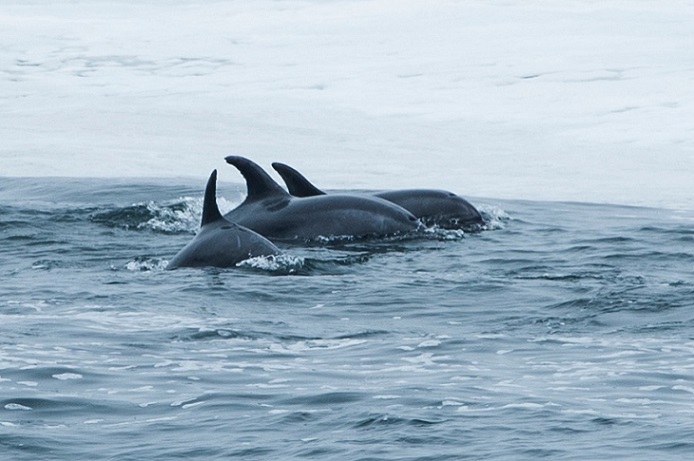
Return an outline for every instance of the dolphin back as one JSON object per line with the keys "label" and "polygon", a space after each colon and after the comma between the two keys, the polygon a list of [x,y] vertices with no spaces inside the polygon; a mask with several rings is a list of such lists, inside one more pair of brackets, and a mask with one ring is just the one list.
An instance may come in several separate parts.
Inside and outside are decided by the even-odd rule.
{"label": "dolphin back", "polygon": [[223,220],[203,229],[167,264],[167,269],[174,269],[182,267],[212,267],[227,268],[236,266],[240,262],[255,257],[281,254],[280,250],[268,240],[256,233],[244,227]]}
{"label": "dolphin back", "polygon": [[259,256],[275,255],[280,253],[279,249],[271,242],[255,232],[226,220],[220,213],[216,200],[216,188],[217,173],[215,169],[210,176],[205,191],[201,224],[201,228],[193,239],[171,259],[166,269],[175,269],[181,267],[232,267],[243,260]]}
{"label": "dolphin back", "polygon": [[429,189],[410,189],[408,190],[397,190],[375,193],[374,195],[398,205],[410,211],[427,225],[437,225],[444,228],[453,229],[465,228],[469,227],[473,229],[477,226],[484,224],[484,219],[478,210],[469,202],[455,193],[443,190]]}

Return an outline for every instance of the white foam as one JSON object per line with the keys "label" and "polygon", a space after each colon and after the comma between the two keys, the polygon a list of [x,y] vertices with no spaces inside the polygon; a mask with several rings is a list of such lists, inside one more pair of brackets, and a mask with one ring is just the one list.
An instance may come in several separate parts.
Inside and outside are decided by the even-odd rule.
{"label": "white foam", "polygon": [[130,261],[125,264],[125,269],[136,272],[163,271],[167,266],[169,261],[165,259],[153,258],[139,258]]}
{"label": "white foam", "polygon": [[166,203],[148,202],[146,205],[148,210],[156,216],[147,221],[138,225],[138,229],[148,229],[166,232],[186,232],[195,233],[198,229],[200,225],[200,219],[202,211],[202,198],[195,197],[181,197],[175,207],[173,203]]}
{"label": "white foam", "polygon": [[81,379],[84,377],[80,374],[76,373],[63,373],[59,374],[55,374],[51,376],[56,379],[61,380],[76,380]]}
{"label": "white foam", "polygon": [[295,272],[301,268],[304,264],[304,258],[281,253],[280,255],[275,255],[261,256],[247,259],[238,263],[236,267],[246,267],[268,271],[278,271],[285,270],[291,273]]}
{"label": "white foam", "polygon": [[682,391],[694,394],[694,387],[690,386],[678,385],[676,385],[671,388],[674,390]]}
{"label": "white foam", "polygon": [[4,406],[5,410],[16,411],[29,411],[33,408],[26,406],[16,403],[9,403]]}

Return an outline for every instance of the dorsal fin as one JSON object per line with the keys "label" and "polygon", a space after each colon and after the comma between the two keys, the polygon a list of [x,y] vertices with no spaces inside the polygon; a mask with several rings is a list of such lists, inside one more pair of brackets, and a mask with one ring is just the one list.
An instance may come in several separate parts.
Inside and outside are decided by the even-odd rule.
{"label": "dorsal fin", "polygon": [[290,194],[296,197],[308,197],[320,195],[325,195],[325,192],[319,189],[295,169],[285,164],[278,162],[274,162],[272,165],[274,169],[278,172],[284,181]]}
{"label": "dorsal fin", "polygon": [[266,173],[260,166],[248,159],[240,156],[225,156],[226,162],[236,167],[245,178],[247,186],[247,196],[246,201],[251,201],[265,198],[271,196],[276,196],[289,197],[289,194]]}
{"label": "dorsal fin", "polygon": [[204,198],[202,215],[201,226],[205,226],[205,225],[223,218],[218,207],[216,199],[216,192],[217,170],[215,169],[211,174],[206,187]]}

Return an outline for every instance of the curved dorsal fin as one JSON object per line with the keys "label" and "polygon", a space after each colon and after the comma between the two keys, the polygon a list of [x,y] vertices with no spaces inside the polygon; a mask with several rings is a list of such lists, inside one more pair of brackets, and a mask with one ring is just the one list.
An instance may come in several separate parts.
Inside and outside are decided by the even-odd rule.
{"label": "curved dorsal fin", "polygon": [[293,168],[285,164],[279,162],[275,162],[271,164],[275,170],[280,174],[286,185],[290,194],[296,197],[307,197],[321,195],[325,195],[325,192],[319,189],[315,186],[299,172]]}
{"label": "curved dorsal fin", "polygon": [[211,174],[206,187],[204,198],[201,225],[202,226],[223,218],[217,204],[216,197],[216,192],[217,170],[215,169]]}
{"label": "curved dorsal fin", "polygon": [[247,196],[246,201],[251,201],[265,198],[269,196],[284,196],[289,197],[289,194],[263,170],[260,166],[248,159],[240,156],[225,156],[226,162],[236,167],[245,178],[247,186]]}

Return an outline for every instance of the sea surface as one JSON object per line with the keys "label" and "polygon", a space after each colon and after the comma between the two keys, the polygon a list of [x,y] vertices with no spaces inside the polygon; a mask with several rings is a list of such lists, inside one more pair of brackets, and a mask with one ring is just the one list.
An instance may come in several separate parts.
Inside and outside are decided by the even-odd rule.
{"label": "sea surface", "polygon": [[[694,454],[694,213],[689,211],[578,203],[501,200],[470,197],[490,221],[485,231],[470,233],[433,229],[417,237],[283,247],[286,256],[245,262],[238,268],[164,271],[167,261],[192,238],[199,224],[204,183],[189,179],[102,179],[0,178],[0,457],[4,460],[301,460],[684,460]],[[219,206],[228,211],[242,200],[245,190],[241,184],[219,183]]]}

